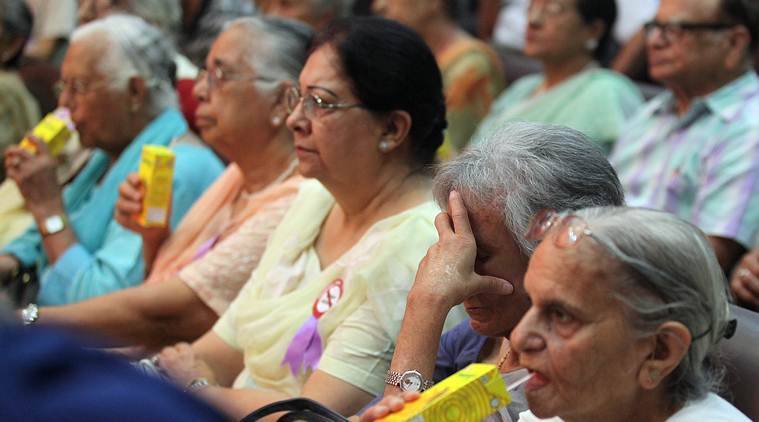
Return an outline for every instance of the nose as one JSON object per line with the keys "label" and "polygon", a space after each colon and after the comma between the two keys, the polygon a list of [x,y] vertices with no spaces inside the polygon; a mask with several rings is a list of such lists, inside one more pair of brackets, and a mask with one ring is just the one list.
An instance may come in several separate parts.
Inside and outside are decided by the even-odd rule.
{"label": "nose", "polygon": [[64,107],[69,109],[73,111],[75,103],[73,100],[73,97],[69,88],[65,87],[60,93],[57,100],[58,107]]}
{"label": "nose", "polygon": [[195,81],[192,92],[193,96],[196,100],[200,102],[204,102],[208,100],[208,88],[207,77],[198,77]]}
{"label": "nose", "polygon": [[303,109],[303,103],[302,98],[294,107],[288,116],[286,120],[286,124],[288,128],[294,133],[299,133],[303,134],[308,130],[310,122],[305,116]]}
{"label": "nose", "polygon": [[545,349],[546,345],[545,339],[540,333],[537,318],[537,311],[531,308],[512,331],[510,338],[510,343],[512,348],[521,355],[539,352]]}

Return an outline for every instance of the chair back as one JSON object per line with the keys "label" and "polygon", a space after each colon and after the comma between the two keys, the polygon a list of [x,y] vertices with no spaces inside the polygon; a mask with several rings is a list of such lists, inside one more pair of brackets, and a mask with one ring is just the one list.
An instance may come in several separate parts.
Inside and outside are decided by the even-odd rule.
{"label": "chair back", "polygon": [[728,398],[735,406],[752,420],[759,421],[759,313],[753,312],[746,309],[731,305],[731,311],[732,317],[737,319],[737,327],[734,337],[720,342],[721,350],[727,370],[726,379]]}

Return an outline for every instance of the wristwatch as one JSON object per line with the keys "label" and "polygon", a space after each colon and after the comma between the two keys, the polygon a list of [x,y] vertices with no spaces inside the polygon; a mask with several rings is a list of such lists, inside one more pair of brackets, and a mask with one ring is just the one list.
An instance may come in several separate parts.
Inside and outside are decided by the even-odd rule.
{"label": "wristwatch", "polygon": [[434,383],[433,381],[424,379],[420,372],[413,370],[408,370],[402,373],[390,370],[388,370],[385,380],[385,383],[399,388],[403,391],[421,392],[431,387]]}
{"label": "wristwatch", "polygon": [[64,230],[67,225],[67,222],[65,216],[56,214],[45,218],[42,223],[39,227],[40,232],[43,237],[58,233]]}
{"label": "wristwatch", "polygon": [[185,391],[190,392],[197,391],[212,385],[208,379],[204,377],[200,377],[192,380],[186,385]]}

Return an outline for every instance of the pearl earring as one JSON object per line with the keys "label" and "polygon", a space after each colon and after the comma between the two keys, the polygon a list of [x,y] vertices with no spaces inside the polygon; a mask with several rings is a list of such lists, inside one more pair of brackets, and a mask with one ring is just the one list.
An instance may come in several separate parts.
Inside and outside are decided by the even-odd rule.
{"label": "pearl earring", "polygon": [[272,116],[271,122],[273,126],[279,126],[282,122],[282,118],[279,116],[274,116],[273,118]]}
{"label": "pearl earring", "polygon": [[585,48],[590,51],[594,51],[598,46],[598,41],[595,39],[591,39],[593,38],[586,40],[585,44]]}
{"label": "pearl earring", "polygon": [[392,147],[391,143],[388,141],[381,141],[378,146],[380,152],[386,153],[389,152]]}

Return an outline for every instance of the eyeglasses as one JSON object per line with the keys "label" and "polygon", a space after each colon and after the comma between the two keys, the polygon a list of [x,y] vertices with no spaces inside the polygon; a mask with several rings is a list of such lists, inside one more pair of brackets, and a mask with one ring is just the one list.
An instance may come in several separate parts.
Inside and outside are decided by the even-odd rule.
{"label": "eyeglasses", "polygon": [[[641,275],[644,282],[654,277],[663,278],[673,285],[678,285],[682,283],[664,272],[640,259],[632,257],[622,251],[613,244],[594,235],[587,222],[582,218],[573,214],[560,214],[554,211],[542,210],[534,217],[529,226],[526,236],[526,240],[537,241],[544,240],[551,231],[558,230],[554,240],[554,245],[559,248],[564,249],[575,246],[585,237],[591,237],[611,255],[631,268]],[[711,322],[709,327],[703,332],[698,335],[693,335],[692,340],[694,341],[704,337],[711,332],[712,328]],[[729,325],[725,329],[725,336],[732,335],[731,329]],[[653,292],[657,291],[651,286]]]}
{"label": "eyeglasses", "polygon": [[64,91],[69,91],[75,96],[81,96],[87,93],[98,89],[107,85],[109,81],[100,81],[91,83],[78,79],[65,80],[61,79],[56,82],[53,86],[53,90],[56,97],[60,97]]}
{"label": "eyeglasses", "polygon": [[210,71],[205,68],[201,68],[196,78],[196,84],[202,81],[206,82],[209,91],[213,90],[220,86],[220,83],[227,81],[256,81],[256,80],[268,82],[273,82],[277,79],[256,75],[257,76],[237,74],[226,71],[221,66],[216,66]]}
{"label": "eyeglasses", "polygon": [[551,0],[543,4],[543,6],[538,6],[532,1],[528,8],[527,14],[529,18],[533,18],[538,16],[556,16],[562,14],[568,10],[567,5],[561,2],[555,0]]}
{"label": "eyeglasses", "polygon": [[714,22],[710,23],[704,22],[661,22],[653,20],[645,23],[643,27],[646,37],[651,37],[656,29],[664,40],[668,42],[679,40],[686,32],[703,31],[721,31],[732,28],[735,24],[723,22]]}
{"label": "eyeglasses", "polygon": [[302,95],[297,87],[290,87],[285,94],[286,104],[290,113],[294,112],[298,105],[302,102],[303,108],[303,112],[306,118],[311,119],[318,118],[322,116],[330,110],[336,110],[354,108],[364,108],[365,106],[359,103],[352,104],[340,103],[331,103],[327,102],[319,96],[313,93],[309,93]]}

